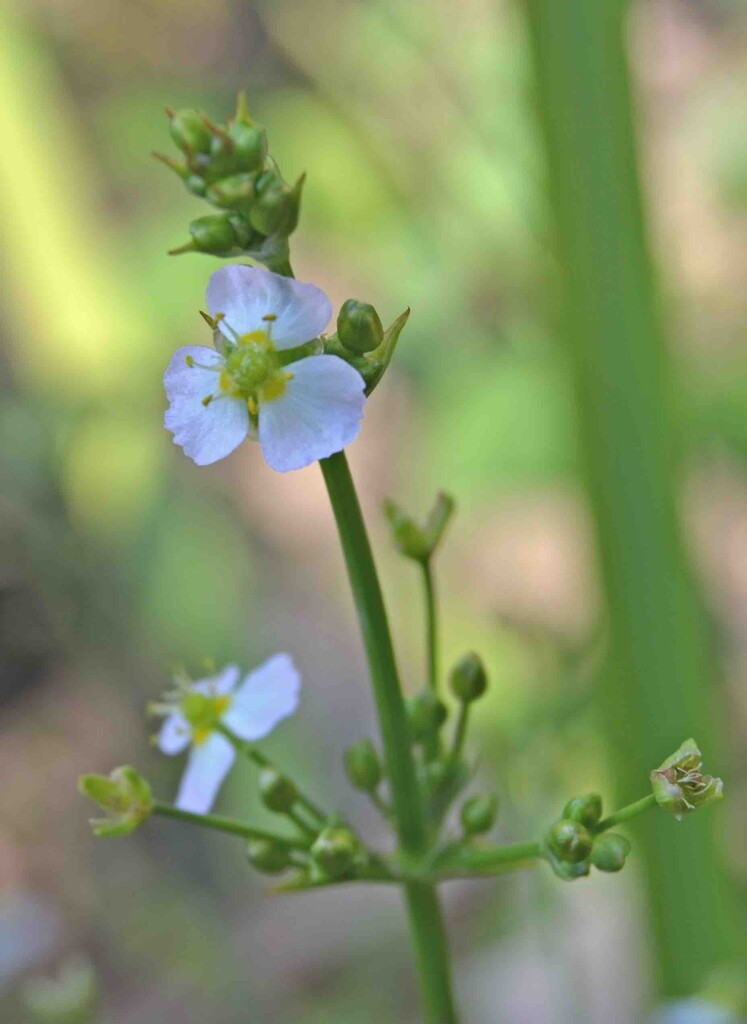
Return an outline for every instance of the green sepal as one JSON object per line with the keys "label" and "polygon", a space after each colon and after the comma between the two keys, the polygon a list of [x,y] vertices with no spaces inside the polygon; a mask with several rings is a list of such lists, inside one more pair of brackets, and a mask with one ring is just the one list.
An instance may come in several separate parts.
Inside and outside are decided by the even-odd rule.
{"label": "green sepal", "polygon": [[108,814],[106,818],[94,819],[90,821],[94,834],[98,837],[106,837],[127,835],[135,830],[152,812],[153,801],[151,788],[148,782],[131,766],[122,766],[114,769],[109,776],[91,774],[82,776],[79,780],[78,787],[80,793],[99,805]]}
{"label": "green sepal", "polygon": [[562,818],[577,821],[589,829],[593,828],[602,818],[602,797],[594,792],[573,798],[566,803],[562,813]]}
{"label": "green sepal", "polygon": [[366,853],[359,840],[351,830],[343,825],[332,825],[324,828],[319,834],[310,850],[311,862],[311,880],[321,879],[338,880],[355,876],[357,870],[365,865],[367,858]]}
{"label": "green sepal", "polygon": [[410,315],[409,307],[395,320],[385,332],[381,344],[373,350],[363,355],[357,355],[345,348],[336,334],[325,340],[325,353],[339,356],[360,372],[365,382],[365,394],[369,396],[381,380],[392,359],[400,335]]}
{"label": "green sepal", "polygon": [[609,873],[621,871],[631,848],[630,843],[625,836],[608,832],[594,838],[590,861],[598,870]]}

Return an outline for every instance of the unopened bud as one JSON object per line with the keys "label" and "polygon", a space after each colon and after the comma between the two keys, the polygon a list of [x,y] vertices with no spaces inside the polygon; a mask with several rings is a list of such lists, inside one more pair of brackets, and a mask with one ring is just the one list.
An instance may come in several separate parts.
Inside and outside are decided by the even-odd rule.
{"label": "unopened bud", "polygon": [[452,670],[450,677],[451,689],[455,697],[464,703],[469,703],[476,700],[484,694],[488,684],[487,675],[481,658],[475,652],[469,652],[460,659]]}
{"label": "unopened bud", "polygon": [[258,783],[260,795],[262,802],[269,810],[279,813],[285,813],[291,809],[298,798],[298,790],[292,781],[272,768],[264,768],[260,774]]}
{"label": "unopened bud", "polygon": [[386,499],[383,504],[383,510],[390,527],[390,531],[397,548],[404,556],[423,563],[429,557],[430,551],[428,540],[424,532],[404,510],[392,500]]}
{"label": "unopened bud", "polygon": [[323,872],[330,878],[339,878],[348,873],[355,864],[361,853],[360,845],[354,834],[348,829],[343,826],[331,826],[324,829],[316,839],[310,851],[312,859]]}
{"label": "unopened bud", "polygon": [[248,860],[258,871],[268,874],[279,874],[291,866],[291,858],[287,848],[270,840],[258,839],[248,842],[246,851]]}
{"label": "unopened bud", "polygon": [[208,199],[217,206],[242,210],[248,210],[254,194],[254,180],[249,173],[243,172],[223,178],[208,187],[206,193]]}
{"label": "unopened bud", "polygon": [[562,818],[576,821],[590,829],[600,821],[602,814],[602,803],[601,796],[592,793],[572,798],[566,805],[562,813]]}
{"label": "unopened bud", "polygon": [[594,839],[591,855],[591,862],[599,870],[605,872],[616,872],[621,870],[630,851],[630,843],[624,836],[613,833],[604,833]]}
{"label": "unopened bud", "polygon": [[430,692],[426,690],[409,699],[406,704],[407,715],[413,742],[421,742],[429,739],[438,731],[445,722],[448,712],[446,706]]}
{"label": "unopened bud", "polygon": [[242,170],[253,172],[258,170],[265,162],[267,155],[267,137],[265,129],[259,124],[247,124],[246,122],[237,120],[230,126],[229,133],[235,144],[237,160]]}
{"label": "unopened bud", "polygon": [[465,801],[461,809],[460,816],[465,833],[470,834],[481,834],[489,831],[496,822],[498,810],[498,797],[494,794],[486,794],[472,797]]}
{"label": "unopened bud", "polygon": [[371,304],[352,299],[347,299],[341,308],[337,320],[337,331],[338,337],[343,346],[349,350],[358,354],[363,354],[374,350],[380,345],[383,339],[384,331],[379,315]]}
{"label": "unopened bud", "polygon": [[220,256],[229,256],[237,245],[237,237],[231,221],[227,215],[210,215],[194,219],[189,225],[189,229],[192,240],[191,248],[197,251]]}
{"label": "unopened bud", "polygon": [[176,112],[169,112],[170,120],[170,133],[177,146],[186,154],[199,153],[209,153],[211,145],[211,134],[198,111],[193,109],[183,109]]}
{"label": "unopened bud", "polygon": [[79,792],[99,805],[107,814],[106,818],[92,819],[90,823],[96,836],[104,837],[126,835],[132,832],[151,814],[153,803],[151,788],[147,781],[131,766],[123,766],[114,769],[109,776],[90,774],[81,777],[78,784]]}
{"label": "unopened bud", "polygon": [[652,790],[658,804],[672,813],[678,819],[699,808],[723,798],[723,783],[721,779],[701,774],[702,755],[693,738],[685,741],[675,753],[665,760],[659,768],[651,772]]}
{"label": "unopened bud", "polygon": [[575,821],[564,819],[555,824],[550,830],[547,837],[548,846],[558,860],[572,864],[577,864],[588,859],[592,849],[592,837],[584,826]]}
{"label": "unopened bud", "polygon": [[202,172],[209,181],[213,182],[231,175],[239,170],[239,162],[237,157],[236,146],[233,140],[225,129],[208,121],[211,132],[211,140],[208,158],[202,165]]}
{"label": "unopened bud", "polygon": [[349,780],[354,787],[366,792],[373,792],[381,782],[383,775],[381,761],[372,741],[367,738],[346,749],[344,756],[345,769]]}

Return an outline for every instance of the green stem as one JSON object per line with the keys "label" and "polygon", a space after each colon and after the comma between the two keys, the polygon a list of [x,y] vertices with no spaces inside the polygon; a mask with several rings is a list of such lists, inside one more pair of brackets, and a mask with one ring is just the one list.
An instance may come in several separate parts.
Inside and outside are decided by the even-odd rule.
{"label": "green stem", "polygon": [[418,855],[423,852],[426,844],[425,822],[410,744],[410,736],[389,627],[380,586],[366,529],[352,479],[344,452],[340,452],[320,461],[338,529],[363,637],[381,728],[386,767],[391,789],[399,838],[403,853]]}
{"label": "green stem", "polygon": [[422,993],[425,1018],[428,1024],[459,1024],[451,988],[451,966],[447,939],[442,914],[435,888],[430,882],[410,881],[404,887],[406,901],[415,948]]}
{"label": "green stem", "polygon": [[435,583],[430,559],[426,558],[420,563],[422,568],[426,603],[426,637],[428,685],[434,696],[438,696],[439,683],[438,666],[437,617]]}
{"label": "green stem", "polygon": [[286,837],[251,827],[236,819],[212,814],[197,814],[160,801],[153,801],[152,814],[182,821],[194,825],[235,835],[248,840],[263,840],[274,843],[289,849],[306,849],[310,844],[302,840]]}
{"label": "green stem", "polygon": [[594,834],[599,834],[627,821],[648,810],[658,805],[654,794],[650,794],[645,797],[624,807],[601,821],[592,830]]}
{"label": "green stem", "polygon": [[[425,814],[417,779],[404,703],[382,594],[362,514],[344,451],[320,461],[338,529],[363,637],[381,729],[386,764],[392,797],[395,822],[402,854],[410,861],[421,858],[427,845]],[[432,882],[407,881],[404,888],[415,948],[426,1024],[458,1024],[451,989],[451,967],[444,925],[436,889]]]}
{"label": "green stem", "polygon": [[449,758],[452,765],[456,764],[463,750],[469,718],[469,710],[470,704],[466,701],[461,701],[459,708],[457,722],[452,743],[452,749]]}

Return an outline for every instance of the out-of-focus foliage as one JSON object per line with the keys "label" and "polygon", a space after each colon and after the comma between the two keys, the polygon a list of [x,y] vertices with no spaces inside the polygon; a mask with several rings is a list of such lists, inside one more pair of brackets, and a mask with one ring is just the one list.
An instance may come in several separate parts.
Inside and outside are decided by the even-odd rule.
{"label": "out-of-focus foliage", "polygon": [[[179,768],[149,751],[143,708],[177,664],[197,672],[204,657],[250,663],[279,648],[293,653],[305,675],[304,712],[269,744],[289,768],[302,752],[308,783],[339,788],[339,803],[375,836],[376,826],[344,790],[343,747],[372,732],[372,713],[331,520],[316,470],[274,477],[248,445],[221,466],[198,472],[173,446],[162,426],[161,373],[175,345],[205,342],[201,308],[211,257],[165,257],[201,209],[148,154],[166,145],[165,105],[197,105],[222,118],[243,86],[289,181],[307,171],[302,220],[293,241],[296,273],[323,286],[338,307],[351,295],[374,304],[386,324],[408,305],[413,311],[386,382],[376,391],[351,456],[377,540],[409,692],[425,682],[418,580],[391,552],[378,510],[385,495],[423,512],[439,486],[454,494],[460,508],[439,556],[446,666],[473,647],[485,654],[493,686],[474,717],[488,751],[480,774],[501,799],[501,827],[507,837],[541,834],[569,792],[611,791],[590,691],[603,641],[586,508],[580,489],[573,395],[550,312],[552,283],[541,152],[534,128],[527,47],[519,12],[510,2],[419,3],[274,0],[250,5],[74,0],[14,1],[1,6],[0,211],[3,250],[0,444],[0,1017],[14,1024],[25,1021],[14,986],[24,972],[57,963],[68,947],[86,948],[97,962],[109,1021],[359,1022],[416,1015],[397,896],[362,892],[269,898],[251,881],[240,845],[159,823],[113,846],[92,843],[74,779],[82,772],[137,762],[162,797],[172,795]],[[744,92],[747,39],[741,3],[658,0],[635,8],[630,38],[644,107],[639,125],[672,339],[685,394],[680,417],[691,470],[683,502],[728,680],[713,691],[724,712],[723,754],[744,748],[747,608],[747,363],[744,350],[747,189]],[[633,870],[566,888],[539,877],[456,889],[451,900],[459,986],[469,1020],[551,1021],[635,1019],[645,985],[629,981],[641,965],[647,932]],[[729,771],[730,800],[722,806],[726,868],[738,889],[747,882],[744,764]],[[261,823],[264,811],[243,792],[251,770],[242,766],[225,790],[224,805]],[[558,920],[580,939],[558,944]],[[708,763],[720,774],[719,752],[707,751]]]}

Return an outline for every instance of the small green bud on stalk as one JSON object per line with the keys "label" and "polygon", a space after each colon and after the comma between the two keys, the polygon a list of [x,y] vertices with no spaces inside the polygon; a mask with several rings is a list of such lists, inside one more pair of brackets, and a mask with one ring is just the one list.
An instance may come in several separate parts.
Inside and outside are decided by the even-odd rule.
{"label": "small green bud on stalk", "polygon": [[601,796],[593,793],[572,798],[566,805],[562,813],[562,818],[577,821],[588,829],[592,829],[602,818],[602,803]]}
{"label": "small green bud on stalk", "polygon": [[562,819],[551,828],[547,837],[548,846],[556,858],[561,861],[572,864],[577,864],[586,860],[592,851],[592,837],[585,827],[578,822],[566,819]]}
{"label": "small green bud on stalk", "polygon": [[446,720],[448,713],[446,706],[439,700],[430,691],[426,690],[409,699],[406,704],[407,715],[413,742],[420,742],[427,741],[439,730]]}
{"label": "small green bud on stalk", "polygon": [[236,158],[243,171],[253,172],[259,170],[263,165],[267,157],[268,148],[266,131],[260,124],[251,124],[237,120],[229,127],[229,133],[235,145]]}
{"label": "small green bud on stalk", "polygon": [[461,658],[452,670],[450,677],[451,689],[455,697],[464,703],[469,703],[480,698],[485,693],[488,683],[487,675],[482,661],[477,653],[469,652]]}
{"label": "small green bud on stalk", "polygon": [[205,121],[210,128],[212,135],[208,159],[204,164],[203,171],[205,177],[208,181],[213,182],[231,175],[240,170],[235,143],[228,133],[218,125]]}
{"label": "small green bud on stalk", "polygon": [[170,119],[170,133],[173,140],[180,149],[187,155],[194,153],[206,153],[210,151],[212,139],[211,134],[200,113],[193,109],[184,109],[175,112],[169,108],[166,109]]}
{"label": "small green bud on stalk", "polygon": [[386,499],[383,504],[383,512],[389,524],[391,533],[397,549],[405,556],[421,563],[427,560],[430,554],[428,539],[423,531],[409,515],[398,505],[390,499]]}
{"label": "small green bud on stalk", "polygon": [[80,778],[78,786],[79,792],[99,805],[107,814],[106,818],[91,820],[94,835],[102,837],[127,835],[135,830],[152,812],[153,800],[150,785],[132,766],[123,766],[114,769],[109,776],[93,774],[85,775]]}
{"label": "small green bud on stalk", "polygon": [[653,793],[659,806],[669,811],[679,820],[685,815],[699,808],[723,798],[723,781],[719,778],[701,774],[702,755],[694,739],[689,738],[658,768],[650,773]]}
{"label": "small green bud on stalk", "polygon": [[221,179],[207,187],[206,196],[211,202],[220,207],[245,211],[249,209],[254,195],[254,180],[249,173],[243,172]]}
{"label": "small green bud on stalk", "polygon": [[228,256],[232,254],[237,245],[237,236],[231,221],[228,215],[210,215],[194,219],[188,226],[192,241],[183,246],[170,250],[170,254],[179,254],[183,252],[194,251],[212,254],[218,256]]}
{"label": "small green bud on stalk", "polygon": [[465,801],[460,812],[461,823],[467,835],[476,835],[488,832],[495,824],[498,812],[498,797],[494,794],[487,794],[472,797]]}
{"label": "small green bud on stalk", "polygon": [[599,870],[605,872],[616,872],[621,870],[630,851],[630,843],[624,836],[613,833],[604,833],[594,839],[591,855],[591,862]]}
{"label": "small green bud on stalk", "polygon": [[329,878],[334,879],[344,876],[353,868],[360,856],[361,852],[360,844],[354,834],[344,826],[331,826],[324,829],[315,840],[310,852],[313,861]]}
{"label": "small green bud on stalk", "polygon": [[264,768],[260,774],[259,779],[259,789],[262,802],[269,810],[278,813],[285,813],[292,809],[298,798],[298,790],[292,781],[271,768]]}
{"label": "small green bud on stalk", "polygon": [[354,787],[365,792],[373,792],[379,785],[383,777],[382,763],[371,739],[365,739],[345,750],[344,758],[345,769],[349,780]]}
{"label": "small green bud on stalk", "polygon": [[347,299],[341,308],[337,320],[337,334],[342,345],[347,349],[357,354],[364,354],[377,348],[383,340],[384,330],[378,313],[371,304],[352,299]]}
{"label": "small green bud on stalk", "polygon": [[252,866],[262,873],[271,874],[278,874],[288,869],[292,863],[288,849],[268,840],[252,840],[247,845],[247,857]]}

